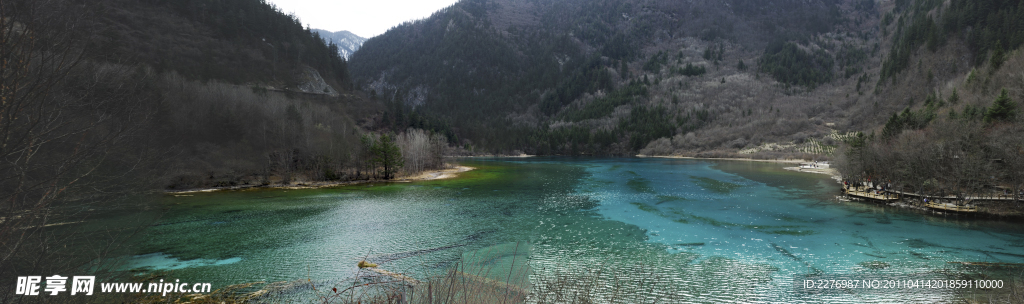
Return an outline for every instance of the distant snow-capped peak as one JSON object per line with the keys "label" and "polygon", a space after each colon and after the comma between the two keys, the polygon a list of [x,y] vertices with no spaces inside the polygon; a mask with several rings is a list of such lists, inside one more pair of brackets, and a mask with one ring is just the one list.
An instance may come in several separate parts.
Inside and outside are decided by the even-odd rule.
{"label": "distant snow-capped peak", "polygon": [[348,31],[331,32],[326,30],[314,29],[326,42],[334,42],[338,47],[340,56],[348,60],[352,54],[358,50],[367,39],[356,35]]}

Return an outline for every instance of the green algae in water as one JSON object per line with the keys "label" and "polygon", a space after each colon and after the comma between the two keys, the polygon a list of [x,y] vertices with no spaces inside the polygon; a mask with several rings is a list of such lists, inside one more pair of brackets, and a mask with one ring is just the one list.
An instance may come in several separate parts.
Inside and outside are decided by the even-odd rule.
{"label": "green algae in water", "polygon": [[651,182],[644,178],[639,177],[635,177],[628,180],[626,184],[632,190],[636,192],[645,193],[653,193],[656,191],[650,186]]}
{"label": "green algae in water", "polygon": [[723,221],[719,220],[709,217],[693,215],[689,215],[691,218],[713,226],[727,228],[733,228],[756,229],[762,230],[767,229],[779,229],[798,228],[802,226],[786,225],[763,225],[741,224]]}
{"label": "green algae in water", "polygon": [[701,216],[690,214],[674,209],[668,212],[663,211],[653,206],[638,202],[631,202],[630,204],[636,206],[642,211],[648,212],[671,220],[678,223],[689,224],[691,219],[713,226],[725,228],[740,228],[757,230],[769,234],[799,236],[803,236],[815,234],[816,232],[808,229],[794,230],[796,228],[802,228],[802,226],[788,225],[762,225],[740,224],[722,221],[709,217]]}
{"label": "green algae in water", "polygon": [[932,247],[938,247],[938,245],[925,241],[921,239],[911,239],[906,241],[903,243],[912,248],[918,249]]}
{"label": "green algae in water", "polygon": [[865,255],[877,258],[887,258],[884,256],[879,255],[875,254],[867,253],[862,253]]}
{"label": "green algae in water", "polygon": [[667,218],[675,222],[686,224],[690,221],[686,218],[688,215],[682,212],[678,211],[672,211],[671,213],[682,217],[677,217],[665,212],[660,210],[653,206],[637,202],[631,202],[630,204],[637,206],[640,210],[654,214],[655,214],[661,217]]}
{"label": "green algae in water", "polygon": [[676,216],[674,217],[668,217],[673,221],[679,223],[687,224],[690,222],[688,218],[689,214],[686,213],[681,211],[675,210],[669,211]]}
{"label": "green algae in water", "polygon": [[739,227],[742,225],[720,221],[710,217],[699,216],[695,215],[689,215],[694,219],[702,222],[706,224],[718,227]]}
{"label": "green algae in water", "polygon": [[685,218],[673,218],[672,221],[679,223],[688,224],[689,222],[689,220]]}
{"label": "green algae in water", "polygon": [[811,230],[770,230],[765,233],[780,235],[802,236],[811,235],[817,233]]}
{"label": "green algae in water", "polygon": [[645,204],[637,202],[631,202],[630,204],[637,206],[640,210],[647,212],[656,213],[661,213],[658,209],[652,206]]}
{"label": "green algae in water", "polygon": [[683,197],[667,195],[659,195],[657,196],[658,202],[654,205],[659,205],[664,203],[675,202],[680,202],[689,200]]}
{"label": "green algae in water", "polygon": [[615,182],[613,181],[607,180],[593,179],[592,181],[591,179],[591,184],[587,185],[584,189],[589,192],[595,192],[600,190],[607,186],[615,184]]}
{"label": "green algae in water", "polygon": [[[331,207],[320,204],[310,204],[300,197],[307,194],[311,191],[257,190],[246,193],[222,193],[198,195],[191,197],[169,199],[177,202],[177,206],[169,211],[162,220],[146,230],[148,234],[160,236],[149,238],[136,246],[138,255],[160,253],[182,261],[194,260],[222,260],[236,258],[252,248],[282,248],[292,246],[311,235],[303,233],[283,235],[279,234],[261,234],[257,237],[253,237],[253,227],[284,227],[309,220],[326,211]],[[279,196],[253,204],[246,204],[242,210],[239,205],[230,203],[234,198],[258,195],[271,191]],[[217,231],[199,237],[195,236],[196,231],[212,231]]]}
{"label": "green algae in water", "polygon": [[777,216],[777,218],[785,222],[796,223],[808,223],[811,221],[809,221],[791,216],[787,215],[781,215]]}
{"label": "green algae in water", "polygon": [[588,196],[578,195],[570,195],[566,197],[565,203],[561,206],[568,208],[578,210],[591,210],[597,208],[600,202]]}
{"label": "green algae in water", "polygon": [[699,186],[711,191],[722,194],[728,194],[742,186],[737,184],[717,180],[705,177],[701,177],[691,176],[692,181]]}
{"label": "green algae in water", "polygon": [[883,224],[885,225],[892,224],[892,222],[890,218],[887,216],[883,215],[878,218],[877,218],[875,222],[879,224]]}
{"label": "green algae in water", "polygon": [[783,255],[797,261],[801,261],[801,258],[796,256],[790,252],[790,251],[775,243],[770,243],[771,246],[777,251]]}

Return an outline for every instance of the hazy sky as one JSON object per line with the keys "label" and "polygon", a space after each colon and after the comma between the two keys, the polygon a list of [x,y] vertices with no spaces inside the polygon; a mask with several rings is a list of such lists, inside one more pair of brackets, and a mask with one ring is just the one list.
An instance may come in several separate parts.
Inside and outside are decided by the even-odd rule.
{"label": "hazy sky", "polygon": [[427,17],[432,13],[457,2],[457,0],[267,0],[268,3],[272,3],[285,13],[291,13],[298,17],[302,24],[312,27],[332,31],[347,30],[362,37],[367,38],[382,34],[392,27],[407,21],[421,19]]}

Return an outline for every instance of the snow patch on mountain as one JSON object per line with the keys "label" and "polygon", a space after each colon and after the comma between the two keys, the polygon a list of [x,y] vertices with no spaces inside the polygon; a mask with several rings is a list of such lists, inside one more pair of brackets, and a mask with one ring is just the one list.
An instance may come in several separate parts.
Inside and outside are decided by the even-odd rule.
{"label": "snow patch on mountain", "polygon": [[352,54],[358,50],[367,39],[354,34],[348,31],[331,32],[326,30],[314,29],[314,32],[318,33],[325,41],[329,43],[332,42],[338,46],[339,55],[347,60]]}

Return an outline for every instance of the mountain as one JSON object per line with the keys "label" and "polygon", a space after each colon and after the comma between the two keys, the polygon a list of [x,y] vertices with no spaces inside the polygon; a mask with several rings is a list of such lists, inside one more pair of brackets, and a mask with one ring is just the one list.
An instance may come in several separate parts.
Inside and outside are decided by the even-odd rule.
{"label": "mountain", "polygon": [[[155,187],[180,188],[269,184],[284,181],[365,178],[365,168],[353,167],[361,158],[361,120],[383,109],[382,104],[366,99],[352,89],[346,60],[340,56],[337,46],[327,43],[295,19],[261,0],[228,0],[212,2],[112,0],[79,5],[58,0],[55,8],[33,2],[3,3],[5,27],[17,25],[18,33],[29,32],[47,42],[23,46],[13,43],[1,44],[6,53],[31,59],[36,52],[56,55],[21,62],[56,66],[56,73],[39,73],[10,81],[36,81],[47,84],[44,91],[18,100],[33,103],[56,102],[95,109],[94,117],[117,117],[118,125],[100,130],[130,130],[151,139],[129,141],[118,148],[159,151],[167,154],[157,157]],[[62,121],[90,121],[85,112],[32,107]],[[60,145],[52,145],[55,159],[62,159]],[[125,117],[100,112],[126,110]],[[26,134],[51,134],[27,129]]]}
{"label": "mountain", "polygon": [[[858,132],[865,134],[880,130],[893,113],[923,106],[919,101],[950,95],[964,79],[978,79],[989,58],[1014,61],[1021,38],[1021,1],[986,0],[976,6],[965,0],[903,0],[893,1],[851,0],[716,1],[626,0],[463,0],[422,20],[407,22],[367,41],[348,63],[356,86],[393,104],[386,122],[398,128],[418,123],[409,117],[429,117],[451,127],[464,145],[494,152],[552,154],[598,154],[771,155],[813,153],[827,156]],[[992,84],[971,97],[972,106],[988,105],[1000,91]],[[984,79],[1015,79],[1010,69],[988,71]],[[951,110],[962,111],[963,102]]]}
{"label": "mountain", "polygon": [[191,79],[216,80],[239,84],[243,83],[258,84],[269,87],[293,89],[301,83],[308,67],[315,69],[334,89],[348,85],[347,63],[331,48],[293,18],[258,0],[228,0],[204,5],[192,2],[147,0],[141,1],[103,1],[87,7],[91,17],[83,21],[89,26],[86,49],[92,51],[89,56],[98,60],[150,66],[158,72],[173,71]]}
{"label": "mountain", "polygon": [[360,48],[367,39],[356,35],[348,31],[331,32],[326,30],[317,29],[313,29],[314,32],[318,34],[327,42],[336,44],[338,47],[338,52],[342,57],[347,59]]}
{"label": "mountain", "polygon": [[[768,112],[772,103],[803,105],[813,104],[787,94],[790,85],[819,85],[843,68],[858,69],[868,61],[864,55],[835,64],[834,54],[866,54],[878,39],[876,8],[873,1],[639,1],[635,0],[565,1],[465,0],[419,21],[408,22],[370,40],[349,60],[356,86],[413,106],[417,113],[438,116],[454,125],[467,143],[495,150],[564,154],[582,153],[631,155],[656,139],[683,135],[734,120],[757,121],[731,117],[723,119],[727,113]],[[769,66],[800,71],[795,77],[773,80]],[[784,114],[801,123],[824,113],[799,113],[791,111]],[[764,50],[782,54],[766,63],[763,72],[757,63]],[[826,127],[806,128],[802,125],[791,127],[804,129],[814,135],[828,134]],[[816,61],[789,60],[789,56],[820,58]],[[698,144],[713,150],[723,142]]]}

